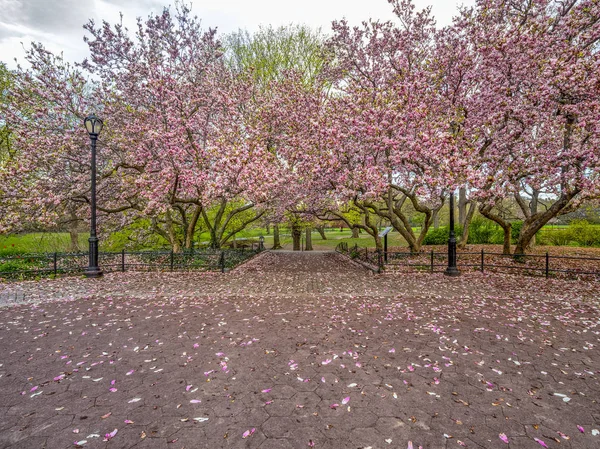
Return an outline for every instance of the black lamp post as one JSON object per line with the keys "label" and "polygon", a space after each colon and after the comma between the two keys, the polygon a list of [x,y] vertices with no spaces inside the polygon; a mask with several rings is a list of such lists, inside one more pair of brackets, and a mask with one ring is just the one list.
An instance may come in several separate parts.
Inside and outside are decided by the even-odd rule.
{"label": "black lamp post", "polygon": [[264,236],[260,235],[259,240],[259,251],[265,250],[264,249]]}
{"label": "black lamp post", "polygon": [[457,263],[456,240],[454,226],[454,189],[450,196],[450,224],[448,244],[448,265],[446,270],[444,274],[448,276],[459,276],[460,272],[457,268]]}
{"label": "black lamp post", "polygon": [[97,278],[104,275],[98,265],[98,239],[96,233],[96,145],[99,133],[101,132],[104,122],[93,114],[85,118],[84,123],[90,137],[91,143],[91,222],[89,242],[89,264],[85,272],[86,278]]}
{"label": "black lamp post", "polygon": [[[454,188],[450,195],[450,201],[449,205],[450,209],[450,218],[448,246],[448,265],[444,274],[450,276],[459,276],[460,272],[457,268],[457,263],[456,240],[454,226],[454,214],[455,210],[454,199]],[[450,129],[454,138],[458,133],[458,126],[456,122],[452,122],[450,125]]]}

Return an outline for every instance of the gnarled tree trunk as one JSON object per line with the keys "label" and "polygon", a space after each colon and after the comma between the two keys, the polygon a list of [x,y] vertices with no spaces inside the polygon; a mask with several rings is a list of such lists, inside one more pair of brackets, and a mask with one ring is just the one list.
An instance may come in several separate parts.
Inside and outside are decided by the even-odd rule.
{"label": "gnarled tree trunk", "polygon": [[321,226],[317,226],[316,229],[319,233],[322,239],[323,240],[327,240],[327,238],[325,232],[324,227],[322,224]]}
{"label": "gnarled tree trunk", "polygon": [[503,254],[507,255],[511,255],[511,239],[512,227],[511,223],[499,216],[499,215],[492,212],[493,205],[483,205],[483,204],[479,206],[479,212],[485,217],[495,222],[500,225],[504,232]]}

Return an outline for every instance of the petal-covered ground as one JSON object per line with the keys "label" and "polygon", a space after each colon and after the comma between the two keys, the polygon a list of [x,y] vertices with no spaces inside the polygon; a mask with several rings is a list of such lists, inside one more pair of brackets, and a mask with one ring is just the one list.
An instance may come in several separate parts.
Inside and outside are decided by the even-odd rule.
{"label": "petal-covered ground", "polygon": [[67,278],[0,286],[0,448],[153,448],[309,448],[596,448],[600,447],[600,283],[550,280],[504,275],[470,273],[457,279],[424,273],[373,275],[334,253],[266,253],[230,273],[113,273],[99,280]]}

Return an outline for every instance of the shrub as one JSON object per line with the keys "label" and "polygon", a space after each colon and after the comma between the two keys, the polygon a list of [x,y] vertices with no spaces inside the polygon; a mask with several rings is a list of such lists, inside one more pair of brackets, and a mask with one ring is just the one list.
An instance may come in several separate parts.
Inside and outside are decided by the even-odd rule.
{"label": "shrub", "polygon": [[521,230],[523,225],[523,221],[515,221],[511,223],[511,230],[512,228],[511,235],[511,242],[512,244],[516,244],[520,235]]}
{"label": "shrub", "polygon": [[448,242],[448,236],[449,232],[447,227],[439,227],[438,229],[430,228],[427,233],[423,241],[423,245],[442,245]]}
{"label": "shrub", "polygon": [[473,244],[488,244],[492,243],[498,230],[496,225],[492,222],[482,217],[477,217],[472,220],[469,228],[469,232],[468,243]]}
{"label": "shrub", "polygon": [[0,273],[14,273],[20,271],[32,270],[39,267],[40,263],[36,261],[29,261],[25,259],[13,259],[0,262]]}
{"label": "shrub", "polygon": [[600,244],[600,230],[589,223],[587,220],[578,219],[572,221],[569,225],[568,231],[571,240],[577,242],[581,246],[592,246]]}
{"label": "shrub", "polygon": [[[430,228],[428,232],[423,241],[423,245],[443,245],[448,242],[449,234],[449,227],[439,227],[438,229]],[[455,235],[458,242],[462,233],[462,226],[455,226]]]}
{"label": "shrub", "polygon": [[559,246],[568,246],[572,239],[572,235],[569,229],[557,229],[555,230],[551,230],[541,233],[537,241],[538,243],[544,245],[547,241],[550,245]]}

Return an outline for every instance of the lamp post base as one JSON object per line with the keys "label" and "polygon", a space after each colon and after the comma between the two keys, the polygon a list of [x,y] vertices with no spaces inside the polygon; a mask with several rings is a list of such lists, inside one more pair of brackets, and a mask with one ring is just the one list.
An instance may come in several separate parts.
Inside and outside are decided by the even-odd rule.
{"label": "lamp post base", "polygon": [[98,267],[87,267],[84,273],[86,278],[99,278],[103,276],[103,274],[102,270]]}
{"label": "lamp post base", "polygon": [[454,277],[458,276],[461,274],[459,270],[455,267],[447,267],[447,268],[444,273],[444,275]]}

